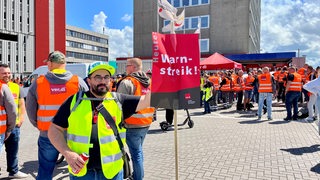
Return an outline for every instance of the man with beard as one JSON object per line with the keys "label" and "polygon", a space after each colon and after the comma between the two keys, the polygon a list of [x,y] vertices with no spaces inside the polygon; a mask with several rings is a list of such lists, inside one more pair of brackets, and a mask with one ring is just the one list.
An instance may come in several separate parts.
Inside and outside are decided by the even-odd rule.
{"label": "man with beard", "polygon": [[[97,109],[98,106],[105,108],[112,118],[116,125],[123,143],[125,142],[125,129],[119,127],[123,118],[125,119],[129,117],[137,111],[149,107],[150,103],[150,92],[142,96],[135,96],[109,92],[108,87],[111,75],[116,71],[113,67],[104,62],[95,62],[89,66],[89,72],[87,80],[91,91],[79,93],[68,98],[62,105],[53,119],[53,122],[49,130],[49,137],[52,143],[66,159],[69,166],[70,179],[104,179],[123,180],[123,166],[122,153],[113,131],[105,118]],[[83,153],[89,154],[89,158],[86,164],[80,156]],[[67,131],[67,140],[64,136],[64,131]]]}
{"label": "man with beard", "polygon": [[26,100],[26,108],[29,119],[33,126],[35,126],[40,132],[38,143],[38,159],[39,165],[38,169],[37,180],[51,180],[59,153],[51,143],[47,135],[50,124],[53,117],[62,103],[70,96],[76,93],[80,89],[87,90],[88,88],[85,82],[79,77],[66,70],[66,62],[65,55],[57,50],[49,54],[48,59],[43,62],[47,63],[49,71],[45,75],[41,75],[38,79],[34,80],[29,89]]}
{"label": "man with beard", "polygon": [[[143,157],[143,148],[142,148],[145,137],[148,131],[149,127],[152,122],[154,112],[154,108],[149,107],[144,109],[133,114],[131,117],[125,118],[124,126],[126,127],[127,131],[126,133],[127,143],[131,156],[133,164],[133,179],[138,180],[142,180],[144,176]],[[117,92],[124,94],[133,95],[144,95],[150,91],[151,87],[150,83],[150,79],[142,70],[142,63],[141,59],[137,58],[131,58],[127,60],[126,73],[129,75],[123,79],[118,87]]]}
{"label": "man with beard", "polygon": [[9,137],[5,142],[6,157],[7,163],[7,170],[9,173],[9,178],[20,178],[18,179],[26,178],[29,176],[28,175],[18,170],[18,155],[20,136],[20,128],[24,121],[25,113],[25,103],[24,101],[25,95],[23,92],[22,87],[18,84],[11,81],[11,72],[10,67],[6,64],[0,64],[0,83],[7,84],[13,96],[15,103],[17,107],[17,115],[15,127],[12,131],[10,136]]}

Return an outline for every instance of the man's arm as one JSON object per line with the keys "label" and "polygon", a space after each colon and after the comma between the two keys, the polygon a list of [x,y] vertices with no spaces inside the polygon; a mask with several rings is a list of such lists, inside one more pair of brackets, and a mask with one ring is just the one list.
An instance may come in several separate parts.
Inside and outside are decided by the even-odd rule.
{"label": "man's arm", "polygon": [[20,90],[18,104],[18,109],[19,113],[18,111],[19,124],[17,124],[18,127],[22,127],[21,126],[25,119],[26,111],[24,97],[25,99],[25,93],[24,95],[23,90],[20,86]]}
{"label": "man's arm", "polygon": [[138,111],[144,109],[148,107],[150,107],[151,96],[151,92],[148,92],[148,93],[142,96],[141,97],[137,106],[136,111]]}
{"label": "man's arm", "polygon": [[14,128],[16,124],[16,119],[17,115],[16,108],[16,104],[15,104],[13,96],[8,86],[3,84],[1,89],[2,89],[3,98],[3,102],[7,116],[7,128],[5,136],[5,139],[7,139],[10,135],[11,132]]}
{"label": "man's arm", "polygon": [[38,106],[36,93],[37,87],[36,82],[35,82],[33,83],[32,83],[28,91],[28,93],[26,99],[26,110],[28,117],[29,120],[33,126],[37,128],[37,114]]}
{"label": "man's arm", "polygon": [[65,139],[64,134],[65,129],[53,123],[51,123],[51,124],[48,131],[48,136],[50,140],[50,141],[59,152],[65,157],[67,162],[75,172],[82,169],[85,163],[81,157],[75,152],[70,149],[67,144]]}

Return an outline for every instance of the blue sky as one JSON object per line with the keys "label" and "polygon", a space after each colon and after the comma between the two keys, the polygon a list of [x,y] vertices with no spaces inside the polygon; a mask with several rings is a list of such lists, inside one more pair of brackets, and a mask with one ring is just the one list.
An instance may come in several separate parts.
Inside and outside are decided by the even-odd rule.
{"label": "blue sky", "polygon": [[[320,65],[320,0],[261,0],[261,52],[297,52],[300,48],[300,56],[306,55],[307,59],[307,63],[315,67]],[[102,29],[105,28],[105,34],[109,35],[109,52],[110,58],[133,56],[133,0],[66,0],[66,18],[67,24],[102,33]]]}

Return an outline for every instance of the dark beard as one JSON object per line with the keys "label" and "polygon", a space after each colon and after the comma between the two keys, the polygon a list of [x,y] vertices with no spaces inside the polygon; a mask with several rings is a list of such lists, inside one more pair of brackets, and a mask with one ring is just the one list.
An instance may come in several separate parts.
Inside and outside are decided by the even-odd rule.
{"label": "dark beard", "polygon": [[[101,84],[97,85],[97,86],[92,88],[92,92],[97,95],[99,96],[103,96],[106,95],[109,90],[108,86],[107,86],[103,84]],[[103,90],[101,90],[100,91],[99,86],[103,86],[106,88]]]}

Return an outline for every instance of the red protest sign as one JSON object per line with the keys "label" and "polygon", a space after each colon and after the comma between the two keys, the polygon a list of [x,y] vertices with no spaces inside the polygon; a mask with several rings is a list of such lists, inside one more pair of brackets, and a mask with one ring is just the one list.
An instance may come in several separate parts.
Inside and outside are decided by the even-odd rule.
{"label": "red protest sign", "polygon": [[171,109],[185,109],[198,108],[200,104],[200,71],[199,66],[200,62],[199,43],[198,34],[162,34],[154,32],[152,34],[153,46],[152,85],[151,89],[152,95],[151,105],[155,107],[161,107]]}

